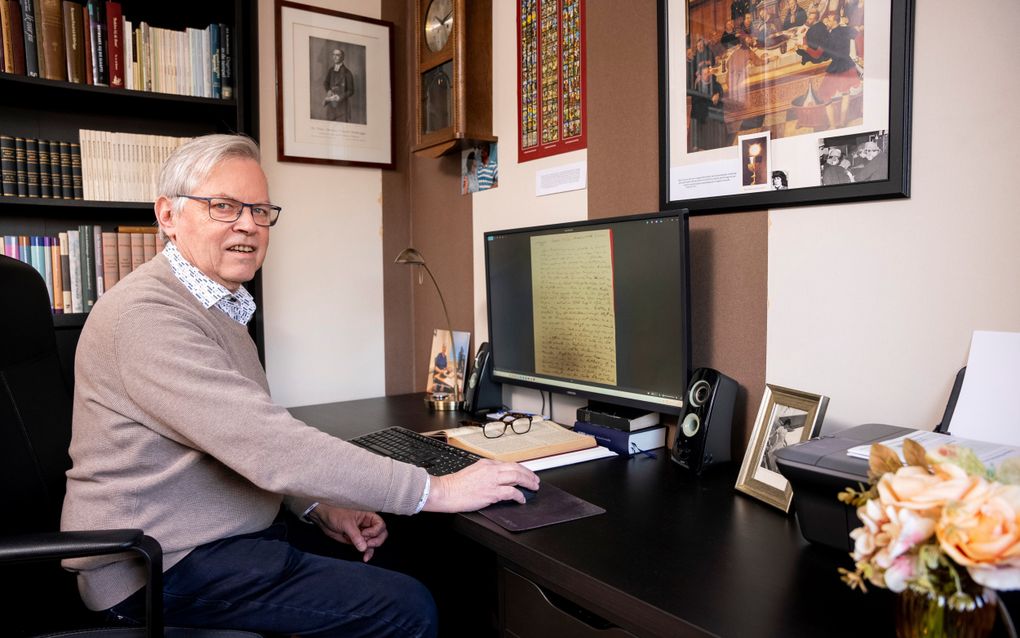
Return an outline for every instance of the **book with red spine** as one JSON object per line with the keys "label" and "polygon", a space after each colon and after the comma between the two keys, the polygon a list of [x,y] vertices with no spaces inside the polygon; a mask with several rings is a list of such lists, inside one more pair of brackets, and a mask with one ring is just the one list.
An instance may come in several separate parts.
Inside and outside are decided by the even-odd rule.
{"label": "book with red spine", "polygon": [[81,6],[82,15],[83,39],[83,43],[85,66],[85,76],[86,84],[95,85],[95,80],[93,62],[93,51],[94,47],[92,39],[92,23],[87,6]]}
{"label": "book with red spine", "polygon": [[122,11],[120,2],[108,0],[106,4],[107,38],[108,36],[109,84],[112,87],[124,88],[124,40]]}
{"label": "book with red spine", "polygon": [[14,73],[18,75],[26,75],[26,53],[22,12],[19,0],[6,0],[9,6],[11,25],[12,46],[14,53],[14,58],[13,63]]}

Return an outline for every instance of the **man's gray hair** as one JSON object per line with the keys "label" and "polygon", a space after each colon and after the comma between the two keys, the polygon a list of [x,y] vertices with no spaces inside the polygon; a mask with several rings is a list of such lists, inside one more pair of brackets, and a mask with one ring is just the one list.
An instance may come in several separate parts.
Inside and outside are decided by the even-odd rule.
{"label": "man's gray hair", "polygon": [[195,138],[175,150],[164,163],[160,171],[157,183],[156,197],[166,197],[173,200],[173,212],[178,214],[187,199],[176,196],[182,194],[191,194],[196,187],[206,181],[217,165],[225,160],[238,158],[260,161],[260,151],[256,143],[249,136],[234,134],[212,134]]}

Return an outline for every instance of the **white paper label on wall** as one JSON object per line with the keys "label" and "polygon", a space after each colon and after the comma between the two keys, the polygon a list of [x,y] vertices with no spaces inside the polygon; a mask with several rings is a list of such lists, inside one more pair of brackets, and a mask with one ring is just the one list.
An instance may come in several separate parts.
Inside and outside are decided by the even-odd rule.
{"label": "white paper label on wall", "polygon": [[726,159],[689,166],[672,166],[670,172],[670,200],[681,200],[728,195],[739,192],[741,184],[740,162],[736,159]]}
{"label": "white paper label on wall", "polygon": [[587,161],[582,161],[539,171],[536,172],[536,196],[542,196],[551,194],[584,189],[587,187]]}

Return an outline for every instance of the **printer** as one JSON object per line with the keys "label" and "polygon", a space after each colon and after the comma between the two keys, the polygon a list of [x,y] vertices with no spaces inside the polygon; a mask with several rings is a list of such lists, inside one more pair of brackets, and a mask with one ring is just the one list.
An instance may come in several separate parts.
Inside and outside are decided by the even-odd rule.
{"label": "printer", "polygon": [[[865,424],[782,448],[775,453],[779,471],[790,482],[793,489],[793,502],[802,535],[806,540],[850,552],[854,547],[848,533],[861,525],[854,508],[839,501],[837,494],[848,487],[867,486],[868,460],[848,456],[847,451],[853,447],[886,440],[907,434],[915,429],[882,424]],[[948,434],[949,425],[961,389],[966,367],[958,372],[943,418],[933,431]]]}

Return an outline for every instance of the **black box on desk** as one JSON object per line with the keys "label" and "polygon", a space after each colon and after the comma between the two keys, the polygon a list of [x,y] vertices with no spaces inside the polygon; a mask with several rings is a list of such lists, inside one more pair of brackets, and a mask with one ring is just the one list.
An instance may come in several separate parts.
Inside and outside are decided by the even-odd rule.
{"label": "black box on desk", "polygon": [[827,436],[795,444],[777,451],[776,458],[779,471],[791,482],[794,503],[801,532],[806,540],[850,552],[854,547],[848,533],[860,525],[856,509],[839,501],[836,495],[847,487],[858,489],[858,485],[867,485],[868,460],[848,456],[847,451],[852,447],[890,439],[909,433],[913,429],[881,424],[868,424],[858,426]]}

